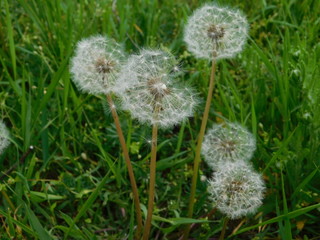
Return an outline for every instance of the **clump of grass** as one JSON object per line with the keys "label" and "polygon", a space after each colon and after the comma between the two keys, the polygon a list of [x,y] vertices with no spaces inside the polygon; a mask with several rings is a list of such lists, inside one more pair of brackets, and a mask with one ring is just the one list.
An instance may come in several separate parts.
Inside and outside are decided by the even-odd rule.
{"label": "clump of grass", "polygon": [[[2,201],[0,212],[2,223],[0,234],[5,239],[25,238],[30,239],[91,239],[133,239],[136,230],[135,209],[132,202],[131,188],[125,163],[118,155],[120,150],[118,138],[111,114],[102,115],[101,102],[107,105],[105,97],[79,94],[70,79],[68,67],[74,44],[87,36],[103,33],[125,43],[126,50],[131,53],[143,46],[164,46],[173,50],[184,67],[184,73],[181,77],[206,96],[210,71],[205,60],[196,60],[185,50],[182,37],[186,20],[193,10],[199,7],[199,2],[173,1],[142,1],[136,4],[121,0],[108,4],[103,1],[45,1],[41,2],[24,0],[12,1],[5,0],[0,3],[3,10],[0,16],[0,108],[1,116],[10,131],[10,144],[0,156]],[[231,4],[244,10],[250,23],[249,43],[237,58],[217,61],[216,83],[213,93],[213,101],[209,111],[208,126],[221,122],[238,121],[249,129],[257,140],[257,150],[251,159],[255,169],[262,173],[268,189],[263,204],[252,219],[229,220],[213,208],[207,188],[212,171],[205,160],[199,163],[199,173],[201,181],[197,182],[193,219],[182,217],[187,215],[186,207],[188,200],[184,193],[189,191],[189,179],[193,173],[190,167],[202,116],[197,112],[181,126],[162,130],[158,137],[156,191],[152,230],[149,235],[156,239],[178,239],[182,233],[178,230],[190,222],[192,231],[190,237],[198,239],[217,238],[221,229],[225,230],[225,236],[234,239],[272,238],[289,239],[319,239],[319,233],[319,183],[319,173],[318,160],[320,155],[319,118],[319,27],[318,21],[320,10],[319,1],[260,1],[254,3],[236,0]],[[147,201],[148,170],[144,165],[150,157],[149,150],[143,142],[150,129],[146,124],[137,125],[124,113],[117,110],[123,130],[127,132],[126,141],[134,169],[142,204]],[[222,28],[211,27],[211,31],[218,30],[217,36],[222,36]],[[24,159],[30,145],[35,147]]]}

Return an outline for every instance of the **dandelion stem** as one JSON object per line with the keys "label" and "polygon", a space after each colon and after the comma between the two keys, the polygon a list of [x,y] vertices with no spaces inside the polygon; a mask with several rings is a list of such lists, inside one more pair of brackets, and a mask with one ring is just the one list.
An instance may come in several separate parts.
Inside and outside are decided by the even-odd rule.
{"label": "dandelion stem", "polygon": [[[150,172],[149,194],[148,205],[147,216],[145,224],[143,236],[143,240],[148,240],[150,231],[152,218],[154,202],[155,188],[156,167],[157,142],[158,128],[158,126],[156,122],[153,126],[152,133],[152,146],[151,151]],[[158,111],[156,107],[155,112],[156,116]]]}
{"label": "dandelion stem", "polygon": [[106,97],[111,110],[114,121],[119,139],[122,149],[127,167],[131,185],[133,194],[135,208],[136,212],[137,224],[136,239],[140,239],[140,237],[142,229],[142,217],[139,197],[138,190],[134,174],[132,165],[130,159],[128,150],[123,133],[121,127],[118,115],[116,111],[114,103],[110,94],[107,94]]}
{"label": "dandelion stem", "polygon": [[[201,159],[200,157],[202,144],[208,119],[212,96],[214,88],[215,72],[215,66],[216,68],[215,60],[212,60],[212,65],[210,79],[208,94],[206,102],[205,110],[204,111],[201,125],[200,132],[198,136],[196,151],[194,161],[193,175],[192,180],[191,189],[188,208],[188,217],[192,219],[195,200],[195,195],[197,183],[199,164]],[[190,230],[190,224],[188,224],[185,229],[184,234],[183,240],[189,239],[188,238]]]}
{"label": "dandelion stem", "polygon": [[229,222],[229,218],[227,216],[224,220],[223,227],[220,235],[219,240],[223,240],[225,235],[226,230],[228,222]]}

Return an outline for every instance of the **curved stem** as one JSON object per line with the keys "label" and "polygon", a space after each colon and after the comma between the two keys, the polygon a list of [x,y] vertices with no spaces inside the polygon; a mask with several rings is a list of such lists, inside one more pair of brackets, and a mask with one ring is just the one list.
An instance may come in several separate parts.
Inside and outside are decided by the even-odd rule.
{"label": "curved stem", "polygon": [[148,207],[147,216],[145,224],[143,236],[143,240],[148,240],[151,226],[152,217],[154,202],[155,187],[156,167],[156,161],[157,147],[157,143],[158,125],[154,123],[152,131],[152,147],[151,152],[150,173],[150,177],[149,192]]}
{"label": "curved stem", "polygon": [[121,127],[118,115],[116,111],[114,103],[110,94],[106,95],[108,103],[110,107],[114,121],[119,139],[122,149],[127,167],[131,185],[133,194],[135,208],[136,212],[137,224],[136,239],[140,239],[140,237],[142,229],[142,217],[139,197],[138,190],[134,174],[132,165],[130,159],[128,150],[123,133]]}
{"label": "curved stem", "polygon": [[[191,189],[188,208],[188,217],[192,219],[195,200],[195,195],[197,183],[199,164],[201,160],[200,156],[201,152],[202,145],[203,139],[205,132],[208,119],[212,96],[214,88],[215,72],[215,60],[213,60],[212,63],[210,79],[208,94],[206,102],[205,110],[204,110],[200,131],[198,137],[196,151],[194,161],[193,175],[192,180]],[[188,239],[189,234],[190,230],[190,224],[188,224],[185,229],[183,238],[184,240]]]}

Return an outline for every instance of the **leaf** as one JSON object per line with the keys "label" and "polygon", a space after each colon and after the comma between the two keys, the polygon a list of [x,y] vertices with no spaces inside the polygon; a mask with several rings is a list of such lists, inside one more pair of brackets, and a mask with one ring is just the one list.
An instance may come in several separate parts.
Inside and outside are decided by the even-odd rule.
{"label": "leaf", "polygon": [[30,191],[31,198],[32,196],[32,195],[36,196],[42,199],[43,201],[48,200],[62,200],[66,198],[66,196],[55,195],[53,194],[48,194],[41,192],[34,191]]}
{"label": "leaf", "polygon": [[158,221],[166,222],[171,224],[174,225],[188,224],[197,223],[204,223],[211,222],[211,221],[203,219],[199,219],[185,218],[168,218],[168,219],[153,215],[152,219]]}
{"label": "leaf", "polygon": [[231,235],[232,236],[234,236],[247,231],[257,228],[257,227],[273,223],[281,221],[286,218],[290,219],[295,218],[308,212],[312,210],[320,207],[320,203],[317,204],[303,208],[287,213],[289,214],[284,214],[268,220],[258,224],[248,227],[242,229]]}
{"label": "leaf", "polygon": [[33,236],[34,237],[36,237],[36,235],[32,229],[28,226],[21,222],[16,220],[9,215],[9,214],[5,212],[0,209],[0,214],[9,219],[9,221],[10,221],[14,224],[15,224],[19,227],[25,232]]}
{"label": "leaf", "polygon": [[27,216],[32,227],[38,234],[40,240],[48,240],[52,239],[52,238],[45,229],[44,229],[39,220],[31,209],[25,204],[24,203],[25,207]]}

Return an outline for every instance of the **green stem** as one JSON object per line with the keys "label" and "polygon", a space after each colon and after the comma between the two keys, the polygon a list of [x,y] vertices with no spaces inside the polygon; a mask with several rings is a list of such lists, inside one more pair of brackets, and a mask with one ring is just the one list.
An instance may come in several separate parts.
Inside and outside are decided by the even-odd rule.
{"label": "green stem", "polygon": [[183,122],[180,129],[178,137],[178,141],[177,146],[175,151],[175,155],[176,154],[180,153],[181,146],[182,144],[183,136],[186,124],[187,123]]}
{"label": "green stem", "polygon": [[143,236],[143,240],[148,240],[151,226],[152,217],[154,202],[155,187],[156,167],[156,163],[157,145],[158,125],[154,123],[152,131],[152,146],[151,153],[150,172],[150,176],[149,193],[148,206],[147,215]]}
{"label": "green stem", "polygon": [[132,189],[136,214],[137,224],[136,239],[140,239],[140,237],[142,229],[142,217],[139,197],[138,190],[136,182],[132,165],[130,159],[128,150],[124,136],[121,127],[118,115],[116,111],[114,103],[110,94],[109,93],[106,97],[111,110],[111,111],[114,121],[119,139],[121,145],[128,171],[130,181]]}
{"label": "green stem", "polygon": [[229,218],[227,216],[224,220],[223,227],[220,235],[219,240],[223,240],[225,235],[226,230],[228,222],[229,222]]}
{"label": "green stem", "polygon": [[5,191],[6,190],[2,190],[1,192],[3,196],[6,200],[13,212],[14,210],[15,212],[15,206],[14,205]]}
{"label": "green stem", "polygon": [[[205,132],[208,119],[212,96],[214,88],[215,72],[215,60],[213,60],[212,63],[211,73],[209,87],[208,95],[207,97],[205,109],[203,115],[200,131],[198,137],[196,151],[194,161],[193,175],[192,180],[191,189],[188,208],[188,217],[191,218],[193,217],[193,212],[195,200],[195,195],[197,183],[199,164],[201,160],[200,156],[201,152],[202,145],[203,139]],[[190,224],[188,224],[185,229],[184,233],[183,240],[187,240],[189,235],[190,229]]]}

